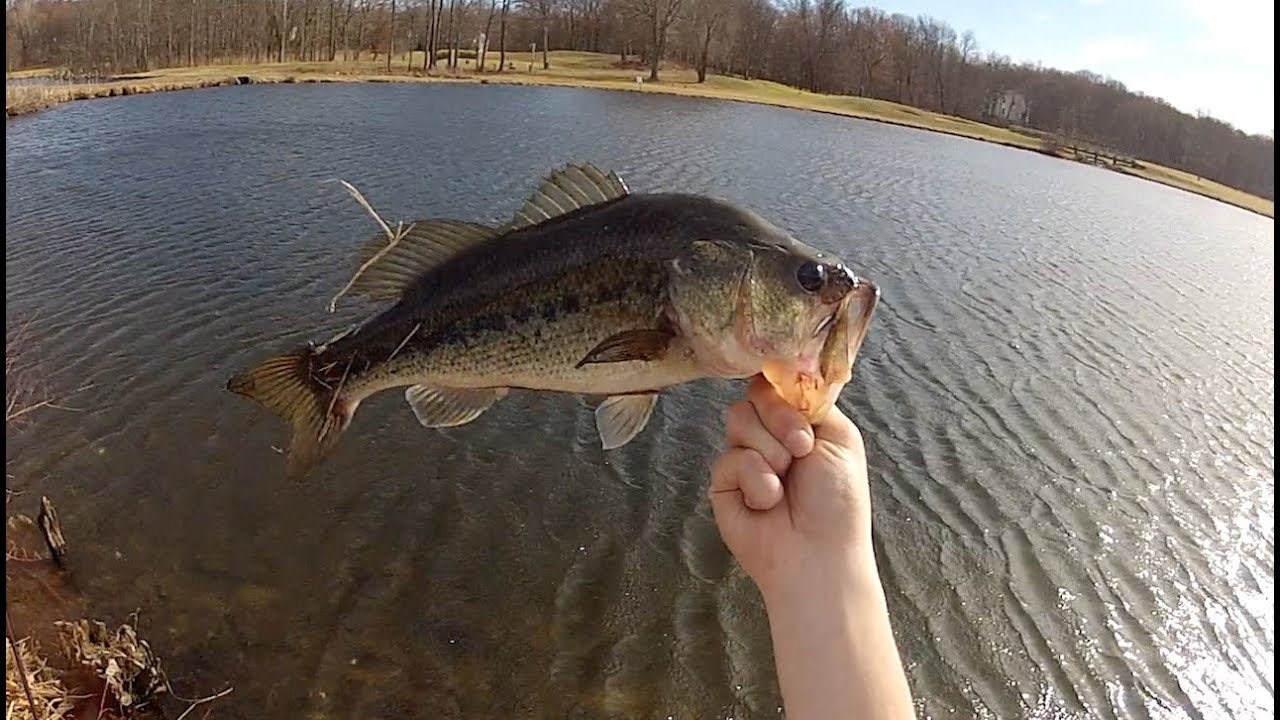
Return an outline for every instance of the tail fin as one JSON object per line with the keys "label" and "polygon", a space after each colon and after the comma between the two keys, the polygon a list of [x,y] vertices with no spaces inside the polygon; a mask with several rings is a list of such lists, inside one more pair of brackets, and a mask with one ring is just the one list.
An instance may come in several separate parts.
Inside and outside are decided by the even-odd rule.
{"label": "tail fin", "polygon": [[286,473],[289,478],[296,479],[306,475],[317,465],[334,445],[349,424],[355,409],[354,405],[342,401],[339,395],[341,387],[334,389],[312,377],[313,351],[308,347],[295,352],[269,359],[256,367],[229,380],[226,386],[228,390],[252,399],[291,424],[293,432],[287,455]]}

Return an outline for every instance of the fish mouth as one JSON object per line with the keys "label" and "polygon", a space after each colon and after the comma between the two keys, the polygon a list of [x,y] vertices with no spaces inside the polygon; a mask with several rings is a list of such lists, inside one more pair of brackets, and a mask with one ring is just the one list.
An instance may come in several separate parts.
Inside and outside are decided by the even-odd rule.
{"label": "fish mouth", "polygon": [[848,343],[848,361],[851,367],[869,331],[872,318],[881,297],[881,291],[876,284],[864,278],[854,277],[854,283],[849,311],[855,312],[853,304],[857,305],[856,316],[852,317]]}
{"label": "fish mouth", "polygon": [[[833,303],[837,306],[818,323],[812,337],[818,337],[824,330],[828,329],[841,312],[851,312],[857,304],[857,317],[852,320],[861,331],[861,335],[865,336],[871,315],[880,295],[878,287],[872,282],[853,273],[843,264],[832,265],[828,273],[828,282],[821,292],[821,299],[826,303]],[[858,344],[862,343],[859,337]]]}
{"label": "fish mouth", "polygon": [[854,361],[868,333],[872,317],[880,297],[879,288],[872,282],[855,277],[849,291],[831,315],[820,323],[818,332],[827,331],[815,367],[807,362],[798,362],[794,359],[777,359],[767,362],[762,369],[764,376],[787,403],[799,410],[812,422],[819,422],[835,404],[844,386],[851,380]]}
{"label": "fish mouth", "polygon": [[834,309],[821,320],[817,325],[811,337],[816,338],[825,330],[829,327],[839,314],[840,308]]}

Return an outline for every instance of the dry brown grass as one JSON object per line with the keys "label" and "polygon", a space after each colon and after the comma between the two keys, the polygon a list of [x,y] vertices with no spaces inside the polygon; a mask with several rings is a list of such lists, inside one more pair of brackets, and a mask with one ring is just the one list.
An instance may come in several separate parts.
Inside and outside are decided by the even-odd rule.
{"label": "dry brown grass", "polygon": [[[1046,146],[1042,135],[990,125],[882,100],[812,93],[773,82],[712,75],[699,84],[692,69],[674,66],[664,68],[660,83],[636,82],[636,76],[648,76],[646,71],[619,64],[617,56],[594,53],[560,51],[551,53],[551,69],[541,69],[541,54],[507,53],[511,69],[499,74],[496,51],[486,57],[486,73],[477,72],[476,60],[464,59],[456,72],[441,67],[430,74],[422,73],[422,52],[396,55],[389,74],[384,61],[253,63],[232,62],[192,68],[171,68],[112,82],[7,88],[6,106],[7,116],[24,114],[72,100],[236,84],[242,82],[265,83],[296,82],[477,82],[489,84],[544,85],[661,93],[746,102],[854,117],[949,134],[1044,153]],[[1142,162],[1140,167],[1112,169],[1205,196],[1273,218],[1275,202],[1162,166]]]}
{"label": "dry brown grass", "polygon": [[[43,657],[34,647],[34,643],[29,637],[17,642],[17,657],[15,657],[14,646],[6,642],[6,720],[62,720],[70,715],[75,702],[67,688],[63,684],[59,674],[49,667]],[[25,672],[27,681],[24,686],[19,664]],[[32,694],[28,702],[27,690]]]}
{"label": "dry brown grass", "polygon": [[[39,554],[23,547],[10,536],[10,529],[15,527],[15,520],[28,520],[27,525],[35,527],[26,517],[11,517],[6,511],[6,719],[39,720],[45,718],[56,720],[68,716],[76,701],[63,683],[61,674],[53,669],[36,647],[35,640],[29,637],[20,638],[9,614],[10,563],[39,563],[42,559]],[[22,323],[6,331],[6,427],[18,422],[29,413],[50,404],[37,384],[31,367],[23,362],[22,348],[26,345],[29,324]],[[6,510],[13,495],[6,481]]]}
{"label": "dry brown grass", "polygon": [[185,78],[173,80],[160,77],[97,83],[75,83],[44,85],[19,85],[6,87],[6,116],[13,117],[33,113],[63,103],[78,100],[112,97],[234,84],[236,78]]}

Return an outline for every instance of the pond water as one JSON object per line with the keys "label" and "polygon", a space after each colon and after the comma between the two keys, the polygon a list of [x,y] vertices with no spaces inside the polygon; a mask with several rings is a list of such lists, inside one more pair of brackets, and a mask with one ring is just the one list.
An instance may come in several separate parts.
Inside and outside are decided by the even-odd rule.
{"label": "pond water", "polygon": [[58,503],[77,580],[102,614],[119,623],[133,610],[185,696],[235,685],[217,717],[776,717],[779,700],[759,593],[723,549],[705,503],[706,474],[740,383],[705,381],[667,392],[645,434],[607,458],[597,445],[589,398],[516,392],[468,427],[425,431],[395,392],[367,402],[328,463],[300,484],[283,479],[281,421],[222,388],[229,375],[304,340],[323,340],[372,308],[354,303],[324,311],[376,227],[335,181],[352,181],[388,219],[442,215],[495,223],[508,219],[542,174],[571,160],[617,169],[634,189],[711,193],[751,206],[809,243],[834,250],[882,287],[883,301],[841,404],[868,438],[877,549],[897,638],[922,715],[931,717],[1254,718],[1274,713],[1274,221],[1146,181],[992,145],[856,120],[724,102],[612,92],[489,86],[302,85],[223,88],[76,103],[6,124],[6,322],[30,322],[28,351],[54,391],[90,386],[6,437],[11,486]]}

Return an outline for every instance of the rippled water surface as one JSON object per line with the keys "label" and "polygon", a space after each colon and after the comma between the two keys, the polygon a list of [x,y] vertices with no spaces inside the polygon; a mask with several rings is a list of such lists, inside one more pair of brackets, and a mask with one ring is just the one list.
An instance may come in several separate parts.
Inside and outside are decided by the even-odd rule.
{"label": "rippled water surface", "polygon": [[425,431],[395,392],[366,403],[328,465],[300,485],[282,478],[283,424],[222,387],[228,375],[306,339],[323,340],[369,307],[323,311],[375,227],[333,180],[349,179],[390,219],[440,214],[494,223],[508,218],[542,173],[568,160],[589,160],[620,171],[635,190],[705,191],[750,205],[813,244],[837,250],[882,287],[884,300],[842,403],[868,436],[878,552],[897,635],[922,714],[934,717],[1256,718],[1274,712],[1274,221],[1148,182],[987,144],[841,118],[720,102],[557,88],[365,86],[231,87],[74,104],[6,124],[6,321],[34,318],[29,335],[55,389],[94,383],[72,402],[82,412],[50,411],[7,439],[11,484],[58,502],[80,585],[112,619],[139,608],[142,626],[187,694],[233,684],[219,717],[774,717],[779,703],[765,618],[757,592],[724,551],[702,497],[735,383],[701,382],[667,393],[645,434],[607,459],[597,444],[588,398],[516,393],[466,428]]}

